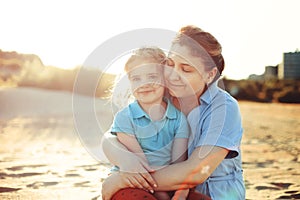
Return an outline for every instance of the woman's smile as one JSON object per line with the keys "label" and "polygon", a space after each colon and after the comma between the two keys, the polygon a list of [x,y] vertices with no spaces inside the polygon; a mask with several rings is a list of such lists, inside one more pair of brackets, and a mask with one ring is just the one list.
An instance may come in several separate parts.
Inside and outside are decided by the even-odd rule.
{"label": "woman's smile", "polygon": [[167,81],[169,87],[172,88],[181,88],[187,86],[185,84],[181,83],[175,83],[171,81]]}

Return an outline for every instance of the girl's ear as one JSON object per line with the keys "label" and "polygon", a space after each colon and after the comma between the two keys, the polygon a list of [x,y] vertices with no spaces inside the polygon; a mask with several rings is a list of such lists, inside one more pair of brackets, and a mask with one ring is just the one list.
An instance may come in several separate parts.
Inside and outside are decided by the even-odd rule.
{"label": "girl's ear", "polygon": [[208,85],[212,83],[217,74],[218,70],[217,67],[215,67],[209,71],[208,74],[207,83]]}

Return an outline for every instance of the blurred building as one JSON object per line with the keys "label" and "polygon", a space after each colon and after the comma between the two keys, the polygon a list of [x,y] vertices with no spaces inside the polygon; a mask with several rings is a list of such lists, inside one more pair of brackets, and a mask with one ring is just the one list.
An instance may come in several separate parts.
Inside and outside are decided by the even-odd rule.
{"label": "blurred building", "polygon": [[248,79],[251,80],[257,80],[255,81],[263,80],[278,79],[278,65],[276,66],[266,66],[265,69],[264,73],[260,75],[252,74],[248,76]]}
{"label": "blurred building", "polygon": [[281,79],[300,79],[300,53],[297,49],[295,52],[284,53],[283,56],[283,61],[278,67],[278,78]]}
{"label": "blurred building", "polygon": [[277,79],[278,77],[278,66],[266,66],[265,69],[264,75],[264,79]]}

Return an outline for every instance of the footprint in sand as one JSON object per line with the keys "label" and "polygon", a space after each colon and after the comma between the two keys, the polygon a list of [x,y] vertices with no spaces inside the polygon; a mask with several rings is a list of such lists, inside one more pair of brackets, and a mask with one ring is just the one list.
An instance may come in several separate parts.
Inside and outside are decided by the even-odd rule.
{"label": "footprint in sand", "polygon": [[275,198],[279,200],[280,199],[300,199],[300,193],[298,194],[284,195],[277,198]]}
{"label": "footprint in sand", "polygon": [[0,193],[8,192],[12,192],[20,190],[22,188],[16,188],[4,187],[0,187]]}
{"label": "footprint in sand", "polygon": [[48,165],[44,165],[40,164],[41,165],[25,165],[15,166],[8,168],[6,168],[7,170],[12,171],[19,171],[24,169],[25,168],[35,168],[44,167]]}
{"label": "footprint in sand", "polygon": [[271,182],[271,184],[276,186],[280,188],[281,189],[285,189],[290,188],[288,187],[294,184],[290,183],[284,183],[280,182],[276,183],[277,182]]}
{"label": "footprint in sand", "polygon": [[255,189],[260,190],[280,190],[280,189],[276,187],[264,186],[256,186]]}
{"label": "footprint in sand", "polygon": [[43,175],[44,173],[31,172],[28,172],[24,173],[14,174],[0,173],[0,179],[5,179],[6,177],[17,178],[28,177],[32,176]]}
{"label": "footprint in sand", "polygon": [[66,176],[64,177],[80,177],[81,175],[80,174],[72,173],[68,173],[64,175]]}
{"label": "footprint in sand", "polygon": [[39,189],[40,187],[44,187],[56,185],[59,183],[57,182],[35,182],[31,184],[26,185],[28,186],[27,187],[35,189]]}
{"label": "footprint in sand", "polygon": [[90,181],[83,181],[85,182],[74,183],[74,186],[77,187],[91,187],[88,185],[86,185],[90,183]]}

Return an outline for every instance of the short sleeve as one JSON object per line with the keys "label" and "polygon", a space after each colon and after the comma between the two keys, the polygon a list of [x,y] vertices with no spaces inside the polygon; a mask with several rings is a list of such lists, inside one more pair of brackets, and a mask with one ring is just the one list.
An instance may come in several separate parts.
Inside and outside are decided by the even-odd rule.
{"label": "short sleeve", "polygon": [[115,133],[120,132],[130,134],[134,134],[134,128],[132,120],[132,118],[130,115],[129,109],[127,108],[124,109],[120,111],[115,115],[113,123],[111,129],[111,133],[113,134],[117,134]]}
{"label": "short sleeve", "polygon": [[209,107],[206,111],[200,129],[201,133],[200,134],[201,136],[198,141],[196,146],[201,146],[206,145],[223,147],[230,151],[226,158],[233,158],[239,155],[240,148],[239,150],[243,130],[242,128],[240,112],[236,101],[232,99],[227,99],[222,101],[214,101]]}
{"label": "short sleeve", "polygon": [[176,123],[178,126],[176,130],[176,133],[175,138],[189,138],[190,132],[189,124],[188,124],[186,116],[181,112],[178,111],[178,116],[179,116]]}

